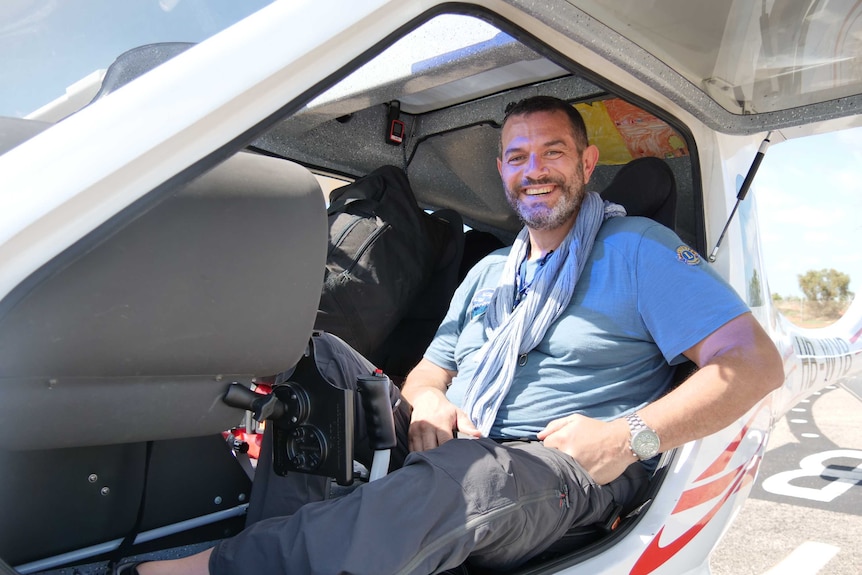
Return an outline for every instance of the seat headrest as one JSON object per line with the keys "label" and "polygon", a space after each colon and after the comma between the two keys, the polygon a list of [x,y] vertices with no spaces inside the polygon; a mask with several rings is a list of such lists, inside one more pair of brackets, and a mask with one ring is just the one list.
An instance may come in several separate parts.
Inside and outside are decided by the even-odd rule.
{"label": "seat headrest", "polygon": [[600,193],[603,199],[623,205],[630,216],[642,216],[650,218],[674,230],[676,221],[676,204],[677,198],[675,178],[671,169],[664,160],[654,157],[643,157],[631,161],[620,169],[610,184]]}

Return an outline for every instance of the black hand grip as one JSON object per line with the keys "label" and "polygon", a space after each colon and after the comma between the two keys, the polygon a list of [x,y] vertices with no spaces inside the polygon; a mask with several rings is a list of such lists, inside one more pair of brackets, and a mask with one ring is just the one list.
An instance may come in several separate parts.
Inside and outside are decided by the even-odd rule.
{"label": "black hand grip", "polygon": [[255,420],[262,421],[265,419],[277,419],[284,415],[285,411],[285,405],[273,394],[261,395],[238,383],[232,383],[228,388],[223,400],[228,405],[254,412],[253,413]]}
{"label": "black hand grip", "polygon": [[366,376],[361,376],[356,380],[360,394],[365,415],[367,432],[370,446],[375,450],[391,449],[397,446],[394,421],[390,399],[390,381],[388,377],[380,372]]}

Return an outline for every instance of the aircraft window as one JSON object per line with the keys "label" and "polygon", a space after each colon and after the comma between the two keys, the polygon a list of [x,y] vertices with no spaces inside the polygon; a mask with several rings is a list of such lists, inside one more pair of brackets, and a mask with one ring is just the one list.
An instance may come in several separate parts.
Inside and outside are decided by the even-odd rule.
{"label": "aircraft window", "polygon": [[[90,0],[86,2],[19,2],[5,3],[0,13],[0,79],[0,116],[33,117],[49,121],[55,121],[88,103],[98,91],[106,69],[122,53],[132,48],[157,42],[200,42],[272,2],[272,0],[215,0],[207,2],[194,2],[179,0],[153,0],[133,2],[117,2],[113,0]],[[40,108],[59,108],[57,112]]]}
{"label": "aircraft window", "polygon": [[803,327],[821,327],[837,320],[848,308],[862,281],[862,258],[855,241],[862,231],[859,215],[862,205],[858,192],[862,174],[862,128],[847,130],[789,140],[770,147],[754,182],[758,216],[762,233],[763,258],[769,291],[776,308],[790,321]]}
{"label": "aircraft window", "polygon": [[859,93],[861,60],[859,3],[850,1],[822,2],[743,2],[724,0],[702,3],[669,1],[635,2],[628,0],[567,0],[644,48],[708,93],[719,104],[733,113],[752,114],[792,108]]}
{"label": "aircraft window", "polygon": [[[403,85],[399,99],[402,111],[409,113],[420,113],[496,92],[509,87],[565,75],[565,70],[527,49],[514,39],[486,22],[469,16],[447,14],[433,18],[395,43],[371,61],[308,104],[310,110],[350,98],[364,92],[394,85]],[[501,62],[498,55],[505,48],[509,49],[511,62]],[[417,76],[425,77],[422,81],[415,81]]]}

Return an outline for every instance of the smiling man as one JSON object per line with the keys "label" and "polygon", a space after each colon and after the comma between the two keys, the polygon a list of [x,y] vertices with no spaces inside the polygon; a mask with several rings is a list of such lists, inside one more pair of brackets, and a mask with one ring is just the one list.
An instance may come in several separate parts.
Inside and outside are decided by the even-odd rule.
{"label": "smiling man", "polygon": [[[614,506],[630,504],[654,468],[657,454],[725,428],[783,381],[783,369],[775,347],[735,293],[698,257],[679,258],[679,253],[694,254],[672,231],[648,219],[623,217],[625,211],[585,189],[598,160],[598,150],[588,144],[583,122],[571,105],[553,98],[537,97],[519,102],[508,111],[502,129],[498,166],[508,201],[526,224],[511,248],[488,255],[467,275],[422,362],[409,374],[403,389],[398,432],[410,452],[400,468],[338,500],[307,504],[290,516],[261,520],[213,549],[185,559],[136,565],[142,575],[162,573],[433,573],[468,561],[496,570],[512,568],[548,548],[572,526],[600,522]],[[675,365],[689,358],[701,369],[670,392]]]}
{"label": "smiling man", "polygon": [[[554,113],[530,113],[526,105],[522,104],[523,114],[512,116],[504,126],[503,140],[508,142],[497,161],[508,202],[528,227],[537,230],[568,230],[584,198],[585,186],[598,161],[599,151],[595,146],[588,145],[584,123],[577,111],[568,105]],[[572,132],[561,137],[559,125],[571,122]],[[544,100],[532,100],[534,106],[540,104]],[[518,134],[513,138],[506,138],[510,134]]]}

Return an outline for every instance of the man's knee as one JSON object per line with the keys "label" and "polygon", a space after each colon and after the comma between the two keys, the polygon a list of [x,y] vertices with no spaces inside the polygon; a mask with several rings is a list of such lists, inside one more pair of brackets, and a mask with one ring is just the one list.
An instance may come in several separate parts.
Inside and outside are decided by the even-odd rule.
{"label": "man's knee", "polygon": [[428,451],[410,453],[405,462],[405,467],[420,464],[432,467],[436,473],[444,474],[460,485],[463,492],[474,512],[481,513],[490,508],[515,501],[518,495],[508,454],[494,440],[486,439],[457,439],[451,440],[436,448]]}
{"label": "man's knee", "polygon": [[343,389],[357,390],[356,381],[359,376],[366,375],[374,372],[375,366],[363,356],[338,337],[332,334],[324,332],[314,332],[313,337],[315,363],[322,376],[334,386]]}

